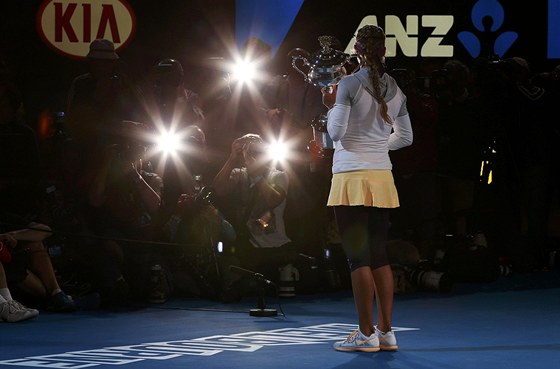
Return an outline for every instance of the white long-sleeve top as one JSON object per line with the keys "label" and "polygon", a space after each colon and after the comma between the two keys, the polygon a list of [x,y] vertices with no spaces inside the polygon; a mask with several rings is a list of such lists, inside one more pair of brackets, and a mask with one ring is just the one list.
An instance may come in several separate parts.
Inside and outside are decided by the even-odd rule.
{"label": "white long-sleeve top", "polygon": [[386,123],[380,115],[380,105],[368,91],[374,91],[368,75],[368,68],[362,68],[357,72],[342,79],[338,85],[335,105],[328,111],[327,130],[335,145],[332,172],[337,173],[361,170],[380,170],[393,169],[388,151],[412,145],[413,135],[410,119],[406,106],[406,97],[397,84],[395,80],[386,73],[380,78],[382,93],[388,106],[388,112],[393,124]]}

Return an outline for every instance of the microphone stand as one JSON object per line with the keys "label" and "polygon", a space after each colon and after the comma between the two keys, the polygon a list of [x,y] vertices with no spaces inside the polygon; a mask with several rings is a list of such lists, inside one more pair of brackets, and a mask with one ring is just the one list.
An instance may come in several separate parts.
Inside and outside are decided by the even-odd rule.
{"label": "microphone stand", "polygon": [[267,284],[262,281],[263,280],[258,279],[258,290],[257,309],[250,309],[249,314],[251,316],[262,317],[266,317],[277,316],[277,310],[272,308],[266,308],[265,297],[265,287]]}
{"label": "microphone stand", "polygon": [[261,273],[257,273],[253,271],[232,265],[228,268],[233,272],[251,278],[257,282],[257,289],[258,296],[256,309],[250,309],[249,316],[264,317],[278,316],[277,310],[272,308],[266,308],[265,295],[266,290],[266,286],[271,285],[275,285],[271,281],[265,278]]}

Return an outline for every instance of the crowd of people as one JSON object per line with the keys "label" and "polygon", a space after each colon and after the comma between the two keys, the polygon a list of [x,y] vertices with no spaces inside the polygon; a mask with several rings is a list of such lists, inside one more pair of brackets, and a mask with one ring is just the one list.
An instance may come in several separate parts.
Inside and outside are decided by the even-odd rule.
{"label": "crowd of people", "polygon": [[[356,219],[373,219],[374,238],[407,240],[418,250],[418,259],[433,259],[438,250],[448,247],[449,234],[464,240],[483,232],[495,253],[520,271],[545,267],[549,249],[548,222],[550,211],[558,205],[557,125],[549,117],[559,93],[559,69],[539,74],[532,72],[526,60],[518,57],[502,60],[484,57],[468,65],[458,60],[423,60],[416,70],[385,69],[383,54],[375,66],[384,82],[382,87],[363,69],[354,73],[354,85],[347,78],[333,101],[291,68],[292,54],[288,54],[284,74],[271,73],[272,48],[258,39],[249,39],[241,53],[261,67],[260,78],[247,85],[228,75],[220,92],[207,101],[184,85],[186,71],[177,59],[161,59],[139,82],[131,79],[111,40],[93,40],[87,59],[88,71],[71,82],[65,111],[47,120],[47,129],[40,129],[24,111],[24,102],[13,67],[1,61],[0,90],[0,130],[2,153],[0,236],[2,254],[0,274],[0,316],[5,322],[34,318],[42,308],[63,313],[79,309],[79,295],[98,292],[102,306],[123,305],[137,300],[159,303],[174,294],[219,298],[230,301],[244,293],[232,265],[264,275],[276,283],[282,266],[297,263],[303,256],[322,257],[325,248],[342,243],[350,262],[348,269],[359,307],[361,335],[368,336],[390,333],[383,341],[391,350],[390,316],[393,288],[389,264],[400,262],[376,251],[374,265],[364,264],[364,255],[347,249],[343,241],[352,237]],[[332,140],[359,147],[361,138],[384,137],[401,129],[403,144],[389,140],[390,157],[379,166],[357,165],[359,160],[336,153],[334,147],[315,148],[320,115],[344,115],[340,107],[350,104],[361,81],[380,107],[380,132],[370,132],[354,127],[351,134],[329,130]],[[391,170],[399,196],[382,193],[374,199],[344,197],[353,170],[366,177],[351,180],[380,182],[366,175],[369,169]],[[275,162],[267,153],[275,139],[290,142],[292,153],[285,162]],[[372,277],[381,290],[379,327],[372,324],[373,288],[362,293]],[[154,136],[178,137],[181,145],[176,151],[154,145]],[[395,208],[378,213],[354,214],[354,201],[373,209]],[[402,93],[401,106],[383,104],[388,94]],[[403,116],[410,116],[411,134],[408,140]],[[396,85],[386,86],[388,75],[395,79]],[[54,251],[63,244],[62,257]]]}
{"label": "crowd of people", "polygon": [[[488,242],[492,244],[497,254],[507,259],[517,271],[524,271],[547,267],[547,253],[553,245],[549,237],[550,213],[558,208],[558,166],[554,159],[558,155],[555,143],[559,130],[551,118],[554,101],[558,98],[558,66],[551,72],[534,73],[525,59],[515,56],[509,59],[479,58],[469,66],[459,60],[448,60],[429,67],[432,71],[430,78],[418,77],[403,72],[400,84],[408,99],[415,135],[418,139],[412,147],[392,153],[398,185],[404,198],[400,210],[406,222],[411,219],[421,220],[408,228],[416,228],[417,244],[423,257],[428,257],[439,245],[432,242],[442,242],[446,233],[462,237],[484,232]],[[419,155],[423,152],[431,155]]]}

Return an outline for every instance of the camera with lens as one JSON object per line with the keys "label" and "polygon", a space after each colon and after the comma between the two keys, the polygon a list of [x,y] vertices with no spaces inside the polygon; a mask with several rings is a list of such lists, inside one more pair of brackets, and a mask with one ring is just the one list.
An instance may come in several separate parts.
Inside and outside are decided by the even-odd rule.
{"label": "camera with lens", "polygon": [[263,144],[259,144],[251,143],[247,145],[245,149],[248,155],[253,158],[257,160],[267,159],[268,153],[266,149]]}
{"label": "camera with lens", "polygon": [[122,143],[117,145],[117,158],[122,161],[131,163],[143,158],[146,151],[146,146],[138,143]]}
{"label": "camera with lens", "polygon": [[149,145],[149,139],[150,131],[148,127],[142,123],[125,120],[118,123],[113,131],[109,132],[108,138],[116,149],[118,159],[127,162],[134,162],[143,158]]}
{"label": "camera with lens", "polygon": [[398,85],[401,89],[406,87],[412,83],[414,82],[414,73],[411,71],[405,68],[395,68],[390,71],[389,74],[396,80]]}
{"label": "camera with lens", "polygon": [[419,262],[414,268],[405,268],[407,278],[411,284],[420,290],[425,291],[445,293],[449,293],[452,289],[455,281],[449,273],[444,271],[436,270],[429,261]]}
{"label": "camera with lens", "polygon": [[479,58],[475,65],[477,74],[481,74],[484,78],[490,78],[493,80],[498,76],[501,80],[501,76],[506,75],[510,75],[511,69],[510,63],[506,60],[501,59],[497,56],[495,57],[491,56],[486,58]]}
{"label": "camera with lens", "polygon": [[489,70],[505,72],[507,74],[509,74],[511,70],[511,65],[505,60],[497,58],[491,58],[487,59],[486,64]]}
{"label": "camera with lens", "polygon": [[214,194],[213,190],[211,187],[207,186],[203,186],[197,191],[193,197],[194,203],[195,206],[199,207],[210,206],[208,205],[213,206]]}
{"label": "camera with lens", "polygon": [[448,78],[449,73],[447,69],[445,68],[441,68],[443,69],[434,70],[431,75],[432,84],[432,88],[436,90],[442,90],[446,88],[448,84]]}
{"label": "camera with lens", "polygon": [[164,86],[169,86],[176,87],[180,85],[183,81],[184,73],[183,68],[180,62],[174,59],[164,59],[157,64],[156,69],[156,84],[161,87]]}

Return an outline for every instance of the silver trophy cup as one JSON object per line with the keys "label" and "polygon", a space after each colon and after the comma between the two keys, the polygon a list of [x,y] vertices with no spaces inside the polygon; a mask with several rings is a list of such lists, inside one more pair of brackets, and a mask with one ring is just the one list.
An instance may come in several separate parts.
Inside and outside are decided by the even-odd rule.
{"label": "silver trophy cup", "polygon": [[[318,40],[321,46],[321,49],[312,54],[303,49],[295,49],[300,53],[292,56],[292,67],[305,77],[306,82],[310,83],[315,86],[321,87],[329,87],[337,84],[345,74],[343,66],[355,55],[350,55],[332,48],[333,40],[333,36],[320,36]],[[300,68],[306,66],[309,68],[307,74]]]}

